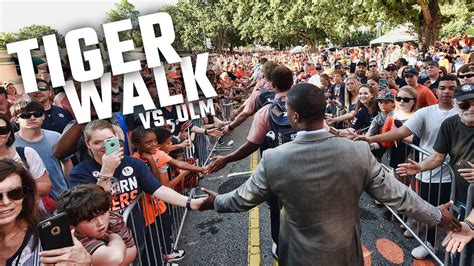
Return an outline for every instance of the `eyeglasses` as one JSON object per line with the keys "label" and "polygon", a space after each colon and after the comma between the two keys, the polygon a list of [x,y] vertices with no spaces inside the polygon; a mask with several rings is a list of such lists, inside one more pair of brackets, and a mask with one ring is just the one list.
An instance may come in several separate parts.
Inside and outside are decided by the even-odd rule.
{"label": "eyeglasses", "polygon": [[369,68],[376,68],[378,66],[376,65],[369,65]]}
{"label": "eyeglasses", "polygon": [[47,86],[38,86],[38,90],[41,91],[48,91],[49,89],[49,87]]}
{"label": "eyeglasses", "polygon": [[24,187],[18,187],[2,193],[0,193],[0,201],[3,201],[4,197],[6,197],[11,200],[19,200],[23,199],[26,195],[26,190],[28,190]]}
{"label": "eyeglasses", "polygon": [[470,78],[474,77],[474,73],[470,73],[468,74],[459,74],[458,77],[459,79]]}
{"label": "eyeglasses", "polygon": [[8,135],[6,134],[10,133],[10,130],[7,126],[4,126],[0,127],[0,135]]}
{"label": "eyeglasses", "polygon": [[403,97],[397,97],[399,96],[395,97],[395,100],[399,102],[403,101],[403,102],[407,103],[411,101],[411,100],[415,100],[415,98]]}
{"label": "eyeglasses", "polygon": [[471,105],[469,102],[458,102],[458,105],[460,109],[465,110],[469,109]]}
{"label": "eyeglasses", "polygon": [[35,118],[38,118],[44,115],[44,112],[42,111],[37,111],[33,112],[23,113],[19,115],[18,116],[18,117],[23,119],[27,119],[31,118],[32,114]]}

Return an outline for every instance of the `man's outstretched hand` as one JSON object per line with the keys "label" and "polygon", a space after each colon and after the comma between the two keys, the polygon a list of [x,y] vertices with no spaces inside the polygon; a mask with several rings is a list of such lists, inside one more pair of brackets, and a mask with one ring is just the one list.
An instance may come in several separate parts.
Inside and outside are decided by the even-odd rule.
{"label": "man's outstretched hand", "polygon": [[206,167],[207,171],[205,172],[209,173],[213,173],[218,171],[224,167],[225,167],[227,163],[225,157],[223,156],[216,156],[212,158],[211,159],[212,163],[208,166]]}
{"label": "man's outstretched hand", "polygon": [[449,231],[456,232],[457,232],[461,231],[462,227],[461,223],[457,220],[449,210],[450,207],[452,207],[453,203],[451,200],[450,202],[440,205],[437,208],[441,211],[442,217],[441,221],[438,225]]}
{"label": "man's outstretched hand", "polygon": [[199,207],[198,209],[199,211],[212,210],[214,209],[214,204],[215,198],[218,194],[216,192],[203,188],[200,189],[205,192],[210,196],[207,196]]}

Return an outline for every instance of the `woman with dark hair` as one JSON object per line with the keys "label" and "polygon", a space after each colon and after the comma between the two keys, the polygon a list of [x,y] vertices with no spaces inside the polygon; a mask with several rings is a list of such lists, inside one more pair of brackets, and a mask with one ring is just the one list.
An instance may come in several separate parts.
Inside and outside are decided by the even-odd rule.
{"label": "woman with dark hair", "polygon": [[28,171],[20,164],[10,159],[0,159],[0,265],[38,265],[41,263],[50,263],[69,262],[78,265],[90,265],[90,257],[77,239],[74,238],[74,246],[65,248],[42,252],[40,261],[41,246],[36,230],[40,217],[40,211],[37,203],[38,199],[37,186],[34,180]]}
{"label": "woman with dark hair", "polygon": [[12,146],[15,140],[15,135],[11,125],[7,116],[0,113],[0,159],[11,159],[24,165],[27,170],[29,171],[35,182],[38,193],[42,198],[46,198],[49,193],[50,193],[52,185],[47,171],[41,158],[35,150],[29,147],[14,147]]}

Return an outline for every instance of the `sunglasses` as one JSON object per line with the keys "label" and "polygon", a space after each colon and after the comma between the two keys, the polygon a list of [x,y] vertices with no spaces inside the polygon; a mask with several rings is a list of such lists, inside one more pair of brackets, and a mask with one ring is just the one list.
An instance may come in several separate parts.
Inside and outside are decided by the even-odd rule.
{"label": "sunglasses", "polygon": [[38,86],[38,90],[41,91],[48,91],[49,89],[49,87],[47,86]]}
{"label": "sunglasses", "polygon": [[44,115],[44,112],[42,111],[36,111],[34,112],[23,113],[18,116],[18,117],[23,119],[27,119],[31,118],[32,114],[35,118],[38,118]]}
{"label": "sunglasses", "polygon": [[6,134],[10,133],[10,130],[7,126],[4,126],[0,127],[0,135],[8,135]]}
{"label": "sunglasses", "polygon": [[465,110],[469,109],[471,105],[469,102],[458,102],[458,105],[460,109]]}
{"label": "sunglasses", "polygon": [[407,103],[411,101],[411,100],[415,100],[415,98],[403,97],[397,97],[399,96],[395,97],[395,100],[399,102],[403,101],[403,102]]}
{"label": "sunglasses", "polygon": [[4,197],[6,197],[11,200],[19,200],[23,199],[26,195],[26,188],[24,187],[18,187],[2,193],[0,193],[0,201],[3,201]]}
{"label": "sunglasses", "polygon": [[369,68],[373,68],[377,67],[377,65],[369,65]]}
{"label": "sunglasses", "polygon": [[459,79],[470,78],[474,77],[474,73],[470,73],[472,74],[459,74],[458,77]]}

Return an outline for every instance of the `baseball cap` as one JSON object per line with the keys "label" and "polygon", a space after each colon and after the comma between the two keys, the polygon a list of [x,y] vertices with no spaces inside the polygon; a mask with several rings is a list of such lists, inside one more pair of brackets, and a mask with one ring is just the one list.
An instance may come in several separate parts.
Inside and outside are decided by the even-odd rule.
{"label": "baseball cap", "polygon": [[394,64],[389,64],[386,68],[385,70],[389,71],[398,70],[398,67]]}
{"label": "baseball cap", "polygon": [[405,77],[407,75],[414,76],[418,76],[419,74],[416,68],[411,67],[407,67],[403,72],[403,77]]}
{"label": "baseball cap", "polygon": [[458,88],[457,86],[454,92],[454,98],[459,101],[467,100],[469,99],[473,99],[474,97],[474,83],[467,83],[463,85],[459,85]]}
{"label": "baseball cap", "polygon": [[393,95],[391,90],[387,89],[386,89],[379,91],[379,92],[377,96],[377,100],[390,100],[394,101],[394,95]]}
{"label": "baseball cap", "polygon": [[364,61],[359,61],[356,66],[362,65],[367,66],[367,63]]}

